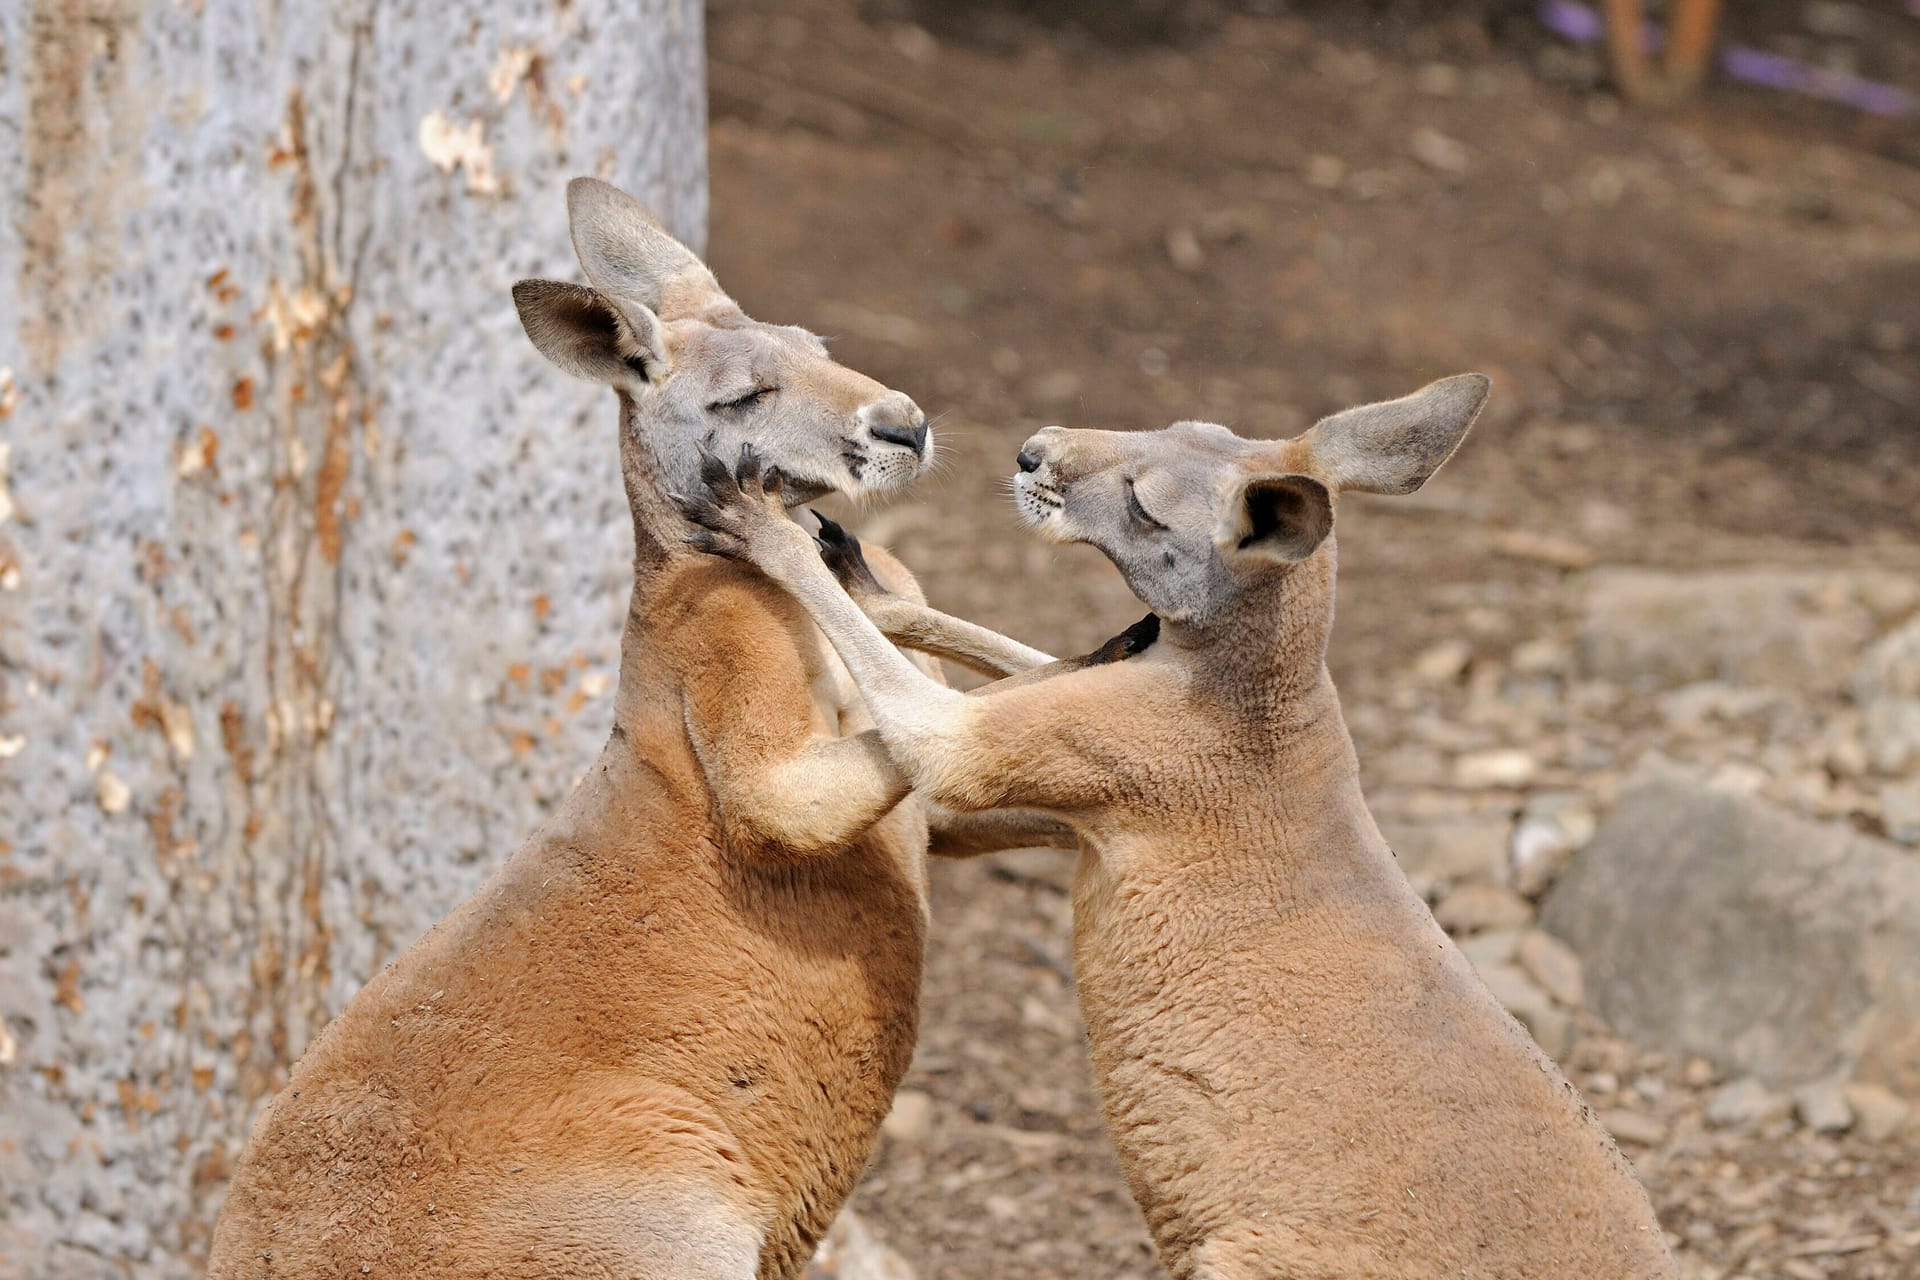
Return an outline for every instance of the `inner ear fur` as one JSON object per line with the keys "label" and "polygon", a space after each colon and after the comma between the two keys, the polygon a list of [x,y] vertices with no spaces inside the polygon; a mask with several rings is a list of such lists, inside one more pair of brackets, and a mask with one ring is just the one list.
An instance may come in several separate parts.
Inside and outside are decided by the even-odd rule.
{"label": "inner ear fur", "polygon": [[628,194],[598,179],[580,176],[568,185],[569,229],[581,267],[594,287],[624,303],[635,303],[656,314],[687,311],[724,296],[711,272],[694,252],[672,236],[643,204]]}
{"label": "inner ear fur", "polygon": [[533,345],[561,370],[586,380],[633,388],[660,381],[670,366],[659,321],[650,310],[633,303],[621,304],[592,288],[567,282],[533,279],[516,282],[512,291],[519,318]]}
{"label": "inner ear fur", "polygon": [[1229,500],[1225,518],[1215,538],[1226,557],[1254,557],[1290,563],[1308,558],[1331,531],[1333,522],[1332,495],[1328,488],[1315,478],[1299,474],[1271,474],[1251,476]]}
{"label": "inner ear fur", "polygon": [[1417,491],[1457,449],[1489,396],[1491,382],[1484,374],[1470,373],[1441,379],[1406,397],[1345,410],[1323,419],[1300,439],[1307,446],[1315,473],[1323,476],[1336,490],[1402,495]]}

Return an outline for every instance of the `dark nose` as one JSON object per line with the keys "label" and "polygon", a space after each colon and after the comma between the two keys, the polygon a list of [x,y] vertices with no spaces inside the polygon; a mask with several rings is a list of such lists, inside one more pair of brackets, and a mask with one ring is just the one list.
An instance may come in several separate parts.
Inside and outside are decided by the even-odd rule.
{"label": "dark nose", "polygon": [[1035,454],[1027,450],[1021,450],[1016,458],[1016,464],[1021,472],[1028,473],[1035,471],[1041,465],[1041,459]]}
{"label": "dark nose", "polygon": [[913,425],[889,424],[872,426],[870,430],[874,438],[907,447],[918,453],[924,452],[929,433],[924,419]]}

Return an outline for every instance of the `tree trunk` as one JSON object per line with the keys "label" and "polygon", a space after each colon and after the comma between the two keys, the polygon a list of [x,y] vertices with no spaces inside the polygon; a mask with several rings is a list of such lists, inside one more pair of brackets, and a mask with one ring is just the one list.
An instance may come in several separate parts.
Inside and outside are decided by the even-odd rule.
{"label": "tree trunk", "polygon": [[224,0],[39,0],[0,5],[0,1197],[0,1278],[195,1274],[230,1165],[254,1113],[310,1039],[366,978],[497,866],[588,764],[606,731],[631,547],[610,402],[544,366],[521,334],[507,290],[519,275],[575,275],[565,233],[564,179],[596,172],[644,198],[696,245],[706,216],[702,18],[699,0],[359,0],[277,5]]}

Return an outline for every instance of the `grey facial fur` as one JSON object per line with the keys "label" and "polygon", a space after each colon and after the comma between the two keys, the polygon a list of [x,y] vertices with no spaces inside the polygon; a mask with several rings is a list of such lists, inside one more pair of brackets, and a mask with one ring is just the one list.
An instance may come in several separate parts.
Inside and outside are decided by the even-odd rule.
{"label": "grey facial fur", "polygon": [[755,322],[725,293],[697,256],[667,233],[637,201],[602,182],[582,178],[569,185],[570,225],[578,257],[593,287],[549,281],[521,281],[513,291],[524,327],[537,348],[565,372],[612,386],[624,399],[623,426],[652,457],[659,481],[670,491],[691,491],[697,482],[700,445],[731,457],[748,442],[785,478],[790,505],[834,491],[860,496],[898,490],[932,463],[933,440],[924,415],[909,397],[833,361],[821,339],[801,328]]}
{"label": "grey facial fur", "polygon": [[1013,485],[1016,507],[1027,522],[1050,540],[1087,543],[1107,554],[1139,597],[1166,619],[1201,626],[1214,622],[1264,580],[1278,577],[1314,555],[1332,532],[1335,496],[1341,489],[1402,494],[1417,490],[1458,446],[1487,397],[1488,379],[1473,373],[1441,380],[1405,398],[1341,411],[1290,441],[1246,441],[1219,424],[1185,421],[1151,433],[1045,428],[1023,444]]}

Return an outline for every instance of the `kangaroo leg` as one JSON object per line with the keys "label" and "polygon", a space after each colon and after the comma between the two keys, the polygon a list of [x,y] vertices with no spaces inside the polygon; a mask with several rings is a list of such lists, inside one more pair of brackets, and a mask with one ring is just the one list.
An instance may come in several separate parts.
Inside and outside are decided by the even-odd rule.
{"label": "kangaroo leg", "polygon": [[1677,0],[1670,23],[1669,41],[1666,52],[1666,70],[1669,96],[1678,97],[1691,92],[1704,77],[1717,23],[1720,0]]}

